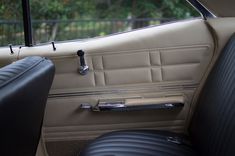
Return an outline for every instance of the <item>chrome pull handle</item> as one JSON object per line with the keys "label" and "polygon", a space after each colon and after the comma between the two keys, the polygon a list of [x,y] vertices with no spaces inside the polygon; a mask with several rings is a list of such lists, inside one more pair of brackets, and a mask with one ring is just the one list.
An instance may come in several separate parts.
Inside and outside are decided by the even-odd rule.
{"label": "chrome pull handle", "polygon": [[97,112],[108,111],[131,111],[148,110],[165,110],[163,109],[169,110],[173,109],[180,108],[184,107],[184,104],[182,103],[163,104],[154,104],[148,105],[132,106],[128,106],[123,103],[105,103],[103,104],[98,104],[95,106],[90,105],[92,104],[82,104],[80,105],[80,109],[85,109]]}
{"label": "chrome pull handle", "polygon": [[107,103],[103,102],[105,103],[99,103],[99,104],[95,106],[93,110],[96,111],[111,111],[120,110],[126,107],[127,106],[123,103],[125,102],[111,102]]}
{"label": "chrome pull handle", "polygon": [[82,50],[78,50],[77,53],[78,57],[79,55],[80,60],[80,64],[79,73],[82,75],[86,75],[88,73],[89,69],[89,68],[86,64],[84,56],[85,52]]}
{"label": "chrome pull handle", "polygon": [[132,111],[147,110],[151,110],[162,109],[160,110],[166,109],[170,110],[171,109],[181,108],[185,105],[182,103],[174,103],[168,104],[170,103],[164,104],[155,104],[143,105],[133,106],[129,106],[124,103],[103,103],[105,104],[100,104],[96,105],[93,109],[93,111]]}
{"label": "chrome pull handle", "polygon": [[81,104],[80,105],[80,109],[84,109],[91,110],[93,109],[93,106],[91,104],[87,103],[83,103]]}

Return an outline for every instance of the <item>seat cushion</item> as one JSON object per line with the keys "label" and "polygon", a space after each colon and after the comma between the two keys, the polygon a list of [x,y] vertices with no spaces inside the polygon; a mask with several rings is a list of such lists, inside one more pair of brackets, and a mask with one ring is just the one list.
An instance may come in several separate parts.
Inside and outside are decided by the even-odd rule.
{"label": "seat cushion", "polygon": [[[136,131],[121,131],[109,133],[102,136],[96,139],[92,142],[81,152],[80,156],[194,156],[195,153],[192,147],[186,137],[181,136],[178,134],[162,131],[138,130]],[[176,137],[178,139],[172,139]]]}

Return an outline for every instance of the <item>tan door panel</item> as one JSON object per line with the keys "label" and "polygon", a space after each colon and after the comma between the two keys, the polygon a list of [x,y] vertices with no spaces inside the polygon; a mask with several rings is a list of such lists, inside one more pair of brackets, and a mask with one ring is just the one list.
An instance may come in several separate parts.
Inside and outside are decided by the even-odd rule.
{"label": "tan door panel", "polygon": [[11,53],[10,48],[0,48],[0,68],[17,60],[18,59],[18,55],[19,49],[17,48],[12,48],[14,52],[15,53]]}
{"label": "tan door panel", "polygon": [[[183,108],[168,110],[151,110],[135,111],[113,112],[94,112],[89,110],[85,110],[79,109],[79,103],[85,103],[90,100],[88,98],[95,100],[95,98],[99,96],[75,97],[70,97],[68,101],[68,97],[64,97],[49,99],[47,108],[46,117],[47,121],[45,121],[44,128],[44,135],[46,141],[51,142],[62,141],[79,140],[83,140],[92,139],[106,132],[117,130],[128,129],[166,129],[181,132],[183,131],[185,116],[189,107],[190,101],[187,101],[192,94],[189,90],[184,96],[185,100],[185,105]],[[160,99],[163,99],[158,94],[148,93],[144,93],[148,96],[152,96],[155,97],[159,96]],[[115,98],[129,98],[133,95],[123,96],[117,96]],[[172,101],[171,95],[168,102]],[[164,94],[170,95],[169,92]],[[176,96],[173,93],[172,91],[172,96]]]}
{"label": "tan door panel", "polygon": [[[32,47],[13,48],[15,54],[11,54],[9,48],[0,48],[0,67],[14,61],[30,55],[40,55],[52,59],[56,66],[56,74],[48,101],[43,125],[42,142],[46,143],[45,146],[49,155],[71,155],[77,152],[84,143],[104,133],[117,130],[128,129],[150,129],[169,130],[179,132],[184,132],[187,120],[192,110],[192,98],[195,97],[206,76],[216,60],[217,57],[229,37],[234,31],[234,18],[217,18],[213,19],[209,19],[207,23],[200,19],[196,19],[142,29],[130,32],[82,41],[74,41],[63,43],[55,43],[56,51],[55,52],[50,44]],[[170,110],[164,109],[116,112],[95,112],[88,110],[84,110],[80,108],[80,104],[89,104],[94,107],[101,101],[117,101],[119,100],[130,105],[139,105],[177,102],[184,103],[184,107]],[[85,51],[85,58],[90,70],[88,74],[83,76],[78,73],[79,63],[76,52],[81,49]],[[211,33],[213,32],[213,39]]]}
{"label": "tan door panel", "polygon": [[[184,132],[185,124],[189,112],[193,95],[207,69],[210,62],[214,54],[214,41],[204,21],[200,19],[193,19],[195,20],[183,21],[170,24],[142,29],[134,31],[80,42],[76,41],[65,43],[55,43],[56,51],[53,51],[52,45],[43,45],[30,48],[22,47],[20,51],[20,58],[32,55],[40,55],[48,57],[56,64],[56,74],[48,101],[44,119],[43,132],[43,139],[46,144],[49,155],[67,155],[62,153],[70,153],[75,150],[74,146],[79,147],[86,141],[94,138],[104,133],[116,130],[129,129],[152,129],[169,130],[179,132]],[[120,99],[130,104],[139,104],[164,102],[168,103],[174,101],[184,103],[184,107],[170,110],[166,109],[116,112],[96,112],[80,109],[80,105],[85,103],[95,107],[100,101],[104,101],[108,99],[112,101]],[[75,52],[80,49],[84,50],[86,62],[90,69],[87,75],[81,75],[78,73],[79,63],[79,59]]]}
{"label": "tan door panel", "polygon": [[122,52],[111,54],[107,52],[99,55],[87,54],[86,57],[90,71],[87,75],[83,76],[77,72],[79,65],[77,56],[69,58],[52,58],[57,67],[57,74],[55,78],[52,93],[70,92],[74,89],[75,91],[98,90],[105,90],[108,88],[116,87],[124,88],[128,85],[140,86],[147,85],[151,83],[158,85],[177,84],[193,83],[194,84],[198,83],[203,73],[201,70],[205,70],[209,60],[212,56],[211,47],[207,45],[193,46],[170,48],[152,49],[148,50],[134,51]]}

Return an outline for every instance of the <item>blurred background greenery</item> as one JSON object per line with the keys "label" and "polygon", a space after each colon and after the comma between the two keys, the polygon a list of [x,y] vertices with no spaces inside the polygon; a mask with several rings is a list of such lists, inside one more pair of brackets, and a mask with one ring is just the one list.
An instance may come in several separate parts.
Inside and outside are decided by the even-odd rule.
{"label": "blurred background greenery", "polygon": [[[33,25],[33,35],[34,43],[37,44],[52,41],[52,40],[59,41],[88,38],[107,35],[120,32],[141,28],[152,25],[158,25],[162,23],[183,19],[186,19],[200,16],[198,12],[190,6],[186,0],[48,0],[30,0],[32,21]],[[20,0],[0,0],[0,46],[5,46],[9,44],[24,44],[23,35],[22,12]]]}

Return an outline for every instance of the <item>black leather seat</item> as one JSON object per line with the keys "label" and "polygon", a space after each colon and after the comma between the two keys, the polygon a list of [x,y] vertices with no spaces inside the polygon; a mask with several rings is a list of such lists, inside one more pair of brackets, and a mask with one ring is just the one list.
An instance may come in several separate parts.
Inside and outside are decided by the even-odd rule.
{"label": "black leather seat", "polygon": [[178,134],[173,133],[169,132],[158,131],[142,130],[137,130],[133,131],[121,131],[109,133],[102,136],[98,138],[87,147],[81,154],[83,156],[122,156],[194,156],[195,154],[194,150],[191,147],[191,145],[187,138]]}
{"label": "black leather seat", "polygon": [[108,133],[96,139],[83,150],[80,155],[83,156],[155,156],[189,156],[193,155],[208,156],[235,156],[235,35],[233,35],[222,52],[215,66],[208,77],[205,85],[199,98],[198,104],[191,122],[188,139],[185,138],[177,134],[168,132],[150,131],[124,131]]}
{"label": "black leather seat", "polygon": [[49,90],[51,86],[53,80],[55,69],[53,63],[49,60],[45,58],[34,56],[36,57],[28,57],[0,69],[0,125],[1,123],[0,132],[0,156],[34,156],[36,152],[37,146],[39,141],[45,106]]}

